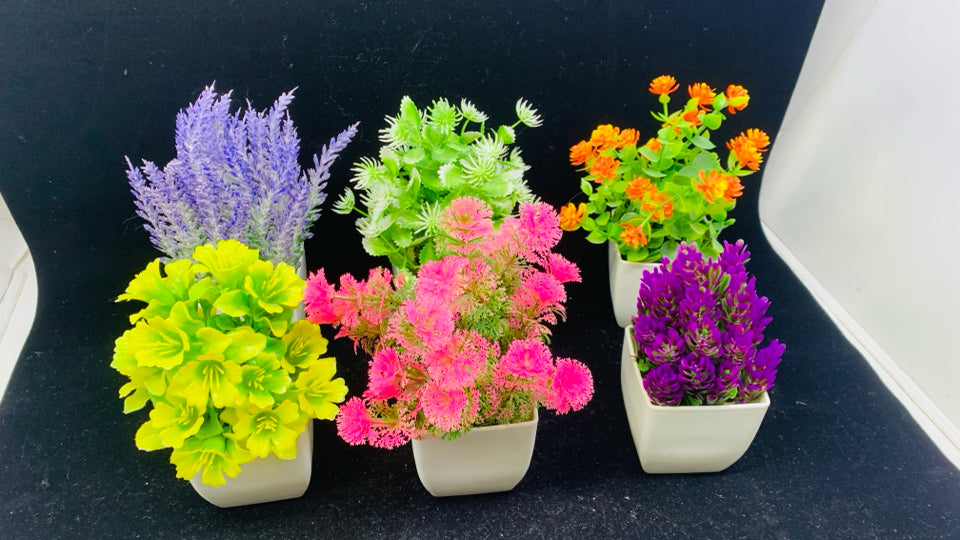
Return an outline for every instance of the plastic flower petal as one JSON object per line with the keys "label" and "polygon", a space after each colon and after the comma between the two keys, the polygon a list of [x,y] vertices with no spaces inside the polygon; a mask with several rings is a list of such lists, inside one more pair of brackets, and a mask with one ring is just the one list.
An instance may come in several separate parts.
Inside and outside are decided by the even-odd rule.
{"label": "plastic flower petal", "polygon": [[697,105],[701,110],[705,110],[711,106],[716,95],[714,90],[706,83],[700,82],[688,86],[688,92],[691,99],[697,99]]}
{"label": "plastic flower petal", "polygon": [[182,446],[173,450],[170,460],[177,468],[177,477],[187,480],[192,478],[202,471],[202,482],[209,485],[218,486],[226,483],[224,476],[235,477],[241,470],[240,465],[252,460],[252,456],[245,450],[241,448],[231,439],[221,436],[215,436],[204,439],[188,438]]}
{"label": "plastic flower petal", "polygon": [[744,109],[749,104],[749,94],[747,90],[740,85],[730,84],[725,91],[725,95],[728,105],[727,109],[729,113],[733,114]]}
{"label": "plastic flower petal", "polygon": [[438,428],[444,431],[454,431],[460,429],[464,422],[464,415],[467,411],[468,397],[465,391],[461,388],[446,388],[433,384],[427,384],[420,391],[420,402],[424,413],[428,420]]}
{"label": "plastic flower petal", "polygon": [[333,420],[339,410],[337,404],[343,402],[348,391],[343,378],[334,378],[337,366],[334,358],[323,358],[315,363],[297,378],[295,385],[299,393],[298,402],[304,413],[311,417],[326,420]]}
{"label": "plastic flower petal", "polygon": [[679,85],[674,77],[670,75],[661,75],[652,80],[649,87],[649,91],[654,94],[665,95],[672,93],[679,88]]}
{"label": "plastic flower petal", "polygon": [[296,440],[299,435],[306,427],[307,418],[300,411],[296,403],[290,402],[284,402],[274,408],[270,409],[251,408],[239,410],[237,422],[233,429],[238,441],[242,441],[248,451],[255,457],[265,457],[272,452],[282,459],[292,459],[297,455]]}
{"label": "plastic flower petal", "polygon": [[585,203],[579,203],[578,205],[574,205],[571,201],[561,208],[559,214],[559,222],[561,229],[568,231],[576,230],[584,218],[586,207]]}
{"label": "plastic flower petal", "polygon": [[367,442],[372,426],[372,418],[362,399],[357,397],[353,397],[340,407],[339,413],[336,419],[338,434],[343,440],[352,445],[358,445]]}
{"label": "plastic flower petal", "polygon": [[293,324],[289,331],[281,339],[286,348],[280,362],[288,373],[293,373],[300,369],[307,369],[322,355],[326,353],[328,341],[323,337],[319,327],[305,320],[299,320]]}
{"label": "plastic flower petal", "polygon": [[553,394],[552,406],[560,414],[581,409],[588,403],[592,396],[594,391],[592,375],[587,367],[580,362],[567,358],[559,358],[556,362],[556,370],[551,383]]}

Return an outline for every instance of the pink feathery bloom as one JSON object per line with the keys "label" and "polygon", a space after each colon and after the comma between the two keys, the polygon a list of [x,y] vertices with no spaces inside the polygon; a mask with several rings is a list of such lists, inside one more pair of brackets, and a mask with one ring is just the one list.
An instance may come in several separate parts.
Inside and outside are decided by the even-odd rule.
{"label": "pink feathery bloom", "polygon": [[493,225],[491,221],[492,211],[488,205],[480,199],[472,197],[459,197],[451,201],[443,211],[440,218],[440,227],[459,242],[466,243],[489,236],[493,229]]}
{"label": "pink feathery bloom", "polygon": [[427,350],[424,355],[424,363],[428,374],[434,383],[443,388],[461,388],[472,386],[477,377],[481,374],[487,363],[488,354],[491,347],[490,343],[477,332],[473,331],[457,331],[453,339],[441,346]]}
{"label": "pink feathery bloom", "polygon": [[358,397],[353,397],[340,406],[336,419],[338,434],[342,439],[352,445],[357,445],[362,444],[368,440],[368,435],[371,431],[372,419],[362,399]]}
{"label": "pink feathery bloom", "polygon": [[339,318],[332,303],[336,293],[335,287],[326,281],[324,270],[320,269],[310,275],[306,283],[303,299],[307,318],[313,324],[330,324],[337,323]]}
{"label": "pink feathery bloom", "polygon": [[437,261],[430,261],[422,265],[417,273],[416,294],[418,298],[431,298],[433,302],[450,303],[460,294],[464,279],[463,275],[464,269],[469,263],[469,259],[460,256],[448,255]]}
{"label": "pink feathery bloom", "polygon": [[416,297],[406,301],[402,304],[403,312],[406,317],[406,321],[412,328],[415,335],[428,347],[441,343],[449,339],[454,330],[455,322],[455,314],[449,305],[431,298],[424,298]]}
{"label": "pink feathery bloom", "polygon": [[468,396],[462,388],[451,389],[443,388],[438,385],[428,383],[420,389],[420,401],[424,414],[429,422],[444,431],[453,431],[461,428],[468,405]]}
{"label": "pink feathery bloom", "polygon": [[382,420],[374,424],[368,435],[368,441],[370,445],[378,448],[391,449],[401,446],[410,440],[414,433],[415,420],[417,411],[406,411],[398,410],[396,418],[388,422]]}
{"label": "pink feathery bloom", "polygon": [[361,295],[364,299],[362,312],[358,315],[361,320],[373,326],[378,326],[392,314],[392,307],[384,299],[391,297],[394,291],[392,285],[392,275],[389,269],[379,267],[370,270],[367,281],[360,284],[362,289]]}
{"label": "pink feathery bloom", "polygon": [[580,282],[581,278],[579,269],[577,265],[558,254],[554,253],[550,253],[548,257],[547,266],[548,271],[561,283],[572,282]]}
{"label": "pink feathery bloom", "polygon": [[564,287],[553,275],[543,272],[536,271],[531,273],[524,278],[521,287],[529,289],[536,303],[538,313],[546,311],[559,306],[566,300],[566,296]]}
{"label": "pink feathery bloom", "polygon": [[399,355],[394,348],[385,348],[375,351],[368,367],[368,386],[363,396],[369,399],[385,400],[400,396],[403,371]]}
{"label": "pink feathery bloom", "polygon": [[587,367],[579,361],[566,358],[559,358],[556,362],[556,370],[551,385],[552,395],[550,401],[552,406],[558,413],[562,414],[572,410],[579,410],[588,403],[594,392],[592,375]]}
{"label": "pink feathery bloom", "polygon": [[539,255],[551,250],[559,241],[562,235],[562,231],[559,226],[559,215],[548,203],[539,202],[537,203],[523,203],[520,207],[519,219],[522,233],[521,239],[526,248]]}
{"label": "pink feathery bloom", "polygon": [[516,340],[511,343],[506,353],[502,357],[498,365],[498,370],[503,374],[528,382],[534,386],[542,385],[549,377],[553,370],[551,354],[547,346],[539,340],[524,339],[526,340]]}

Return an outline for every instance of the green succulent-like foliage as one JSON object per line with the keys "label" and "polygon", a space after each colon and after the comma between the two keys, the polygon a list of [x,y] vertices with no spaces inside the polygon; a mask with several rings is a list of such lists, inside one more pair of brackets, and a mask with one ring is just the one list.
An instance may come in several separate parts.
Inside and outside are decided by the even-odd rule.
{"label": "green succulent-like foliage", "polygon": [[399,268],[416,269],[422,263],[436,258],[433,239],[439,233],[438,222],[442,210],[456,197],[471,196],[486,201],[492,209],[495,221],[512,213],[518,203],[535,200],[523,177],[528,167],[521,158],[519,148],[509,148],[515,141],[517,125],[537,127],[543,122],[535,109],[522,99],[516,103],[517,121],[511,125],[501,125],[495,130],[486,128],[487,116],[466,99],[457,107],[444,98],[437,99],[425,110],[420,110],[409,96],[401,100],[398,116],[386,116],[387,126],[380,131],[381,149],[378,158],[366,157],[354,164],[353,188],[360,194],[360,207],[353,189],[347,188],[334,207],[335,212],[346,214],[356,211],[361,215],[357,222],[365,250],[373,256],[388,256],[392,264]]}
{"label": "green succulent-like foliage", "polygon": [[130,379],[119,391],[127,414],[152,404],[149,419],[139,428],[134,442],[144,451],[172,448],[171,460],[180,478],[189,479],[199,473],[206,484],[220,485],[239,472],[241,464],[272,453],[285,460],[296,456],[296,437],[305,429],[309,418],[333,419],[348,391],[342,378],[335,378],[335,359],[323,357],[327,343],[316,326],[302,319],[292,323],[294,309],[300,304],[305,284],[291,266],[259,260],[258,252],[233,239],[196,247],[191,259],[173,261],[164,266],[156,259],[133,279],[118,301],[137,300],[147,305],[129,318],[133,327],[116,340],[112,367]]}

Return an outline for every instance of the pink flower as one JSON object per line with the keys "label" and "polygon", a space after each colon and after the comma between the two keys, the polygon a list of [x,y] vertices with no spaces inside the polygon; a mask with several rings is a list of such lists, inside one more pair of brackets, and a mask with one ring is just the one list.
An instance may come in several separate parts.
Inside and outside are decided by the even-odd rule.
{"label": "pink flower", "polygon": [[341,405],[336,420],[338,432],[339,436],[345,441],[352,445],[358,445],[366,442],[371,431],[372,419],[362,399],[358,397],[353,397],[345,403]]}
{"label": "pink flower", "polygon": [[502,357],[498,365],[498,370],[502,375],[513,378],[534,388],[545,384],[553,370],[551,354],[548,348],[542,341],[526,339],[524,340],[516,340],[511,343],[506,353]]}
{"label": "pink flower", "polygon": [[401,362],[397,351],[391,347],[375,351],[369,365],[368,374],[369,384],[363,396],[369,399],[384,400],[400,396],[403,372]]}
{"label": "pink flower", "polygon": [[333,307],[332,303],[336,293],[334,286],[327,282],[323,269],[311,274],[307,280],[303,299],[307,318],[313,324],[331,324],[339,322],[336,311]]}
{"label": "pink flower", "polygon": [[438,385],[429,383],[420,390],[420,403],[427,420],[438,428],[445,431],[453,431],[461,428],[468,405],[468,396],[462,388],[451,389],[443,388]]}
{"label": "pink flower", "polygon": [[587,367],[579,361],[566,358],[559,358],[556,362],[556,369],[551,386],[552,394],[549,405],[561,414],[565,413],[571,410],[578,410],[585,406],[592,396],[594,391],[592,375]]}
{"label": "pink flower", "polygon": [[562,235],[562,231],[559,226],[559,217],[553,207],[546,203],[540,202],[536,203],[521,203],[519,219],[522,234],[521,238],[525,247],[537,254],[542,254],[552,249],[559,241]]}
{"label": "pink flower", "polygon": [[466,244],[490,235],[493,229],[491,219],[492,211],[484,201],[473,197],[460,197],[451,201],[449,205],[443,210],[440,220],[440,227],[459,242]]}
{"label": "pink flower", "polygon": [[425,298],[430,297],[432,301],[449,303],[461,294],[461,288],[464,280],[463,275],[464,268],[469,264],[469,260],[464,257],[450,255],[438,261],[430,261],[421,266],[417,274],[416,293],[419,298]]}
{"label": "pink flower", "polygon": [[380,420],[374,424],[368,436],[368,441],[371,446],[387,449],[392,449],[401,446],[410,440],[414,434],[417,411],[401,410],[396,410],[397,414],[396,418],[389,421]]}
{"label": "pink flower", "polygon": [[402,325],[407,324],[411,326],[414,334],[423,344],[425,348],[429,348],[438,346],[450,339],[453,333],[455,324],[455,314],[448,303],[440,302],[431,297],[424,298],[417,297],[403,302],[401,307],[406,320],[397,321]]}
{"label": "pink flower", "polygon": [[358,284],[361,289],[362,305],[362,310],[359,314],[359,319],[372,326],[378,326],[393,313],[394,306],[387,302],[393,292],[391,270],[379,267],[370,270],[367,282]]}
{"label": "pink flower", "polygon": [[440,387],[450,389],[472,386],[477,377],[481,374],[487,363],[488,356],[491,345],[478,333],[474,331],[457,331],[453,339],[449,341],[443,346],[426,351],[424,361],[427,371],[433,382]]}
{"label": "pink flower", "polygon": [[554,253],[550,253],[547,262],[547,269],[560,283],[573,282],[580,282],[581,278],[579,269],[576,264],[570,261],[558,254]]}
{"label": "pink flower", "polygon": [[563,286],[553,275],[542,272],[534,272],[526,277],[523,281],[523,286],[529,289],[536,303],[538,313],[542,313],[547,310],[559,305],[566,301],[566,294]]}

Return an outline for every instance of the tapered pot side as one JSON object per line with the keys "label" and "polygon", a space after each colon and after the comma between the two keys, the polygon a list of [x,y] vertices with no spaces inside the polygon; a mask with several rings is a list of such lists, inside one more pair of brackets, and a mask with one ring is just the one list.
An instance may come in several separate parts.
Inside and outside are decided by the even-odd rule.
{"label": "tapered pot side", "polygon": [[530,465],[534,447],[539,416],[535,410],[533,419],[527,422],[474,428],[455,440],[432,438],[411,441],[418,475],[424,487],[434,496],[441,497],[510,491],[523,479]]}
{"label": "tapered pot side", "polygon": [[242,464],[240,473],[234,478],[227,478],[225,484],[218,486],[211,486],[202,482],[200,473],[191,479],[190,483],[199,495],[212,504],[223,508],[285,500],[302,497],[309,485],[312,473],[313,435],[313,419],[310,419],[306,429],[297,437],[297,454],[295,458],[287,460],[281,459],[273,454]]}
{"label": "tapered pot side", "polygon": [[632,318],[636,311],[637,297],[644,270],[655,270],[661,263],[644,263],[625,261],[620,254],[616,243],[608,241],[608,262],[611,300],[617,324],[624,329],[632,325]]}
{"label": "tapered pot side", "polygon": [[626,412],[632,435],[643,470],[648,473],[705,473],[722,471],[732,465],[746,452],[757,432],[771,402],[766,392],[756,401],[750,403],[696,406],[661,406],[653,404],[645,390],[636,361],[637,349],[632,334],[632,326],[624,329],[621,370],[621,384]]}

